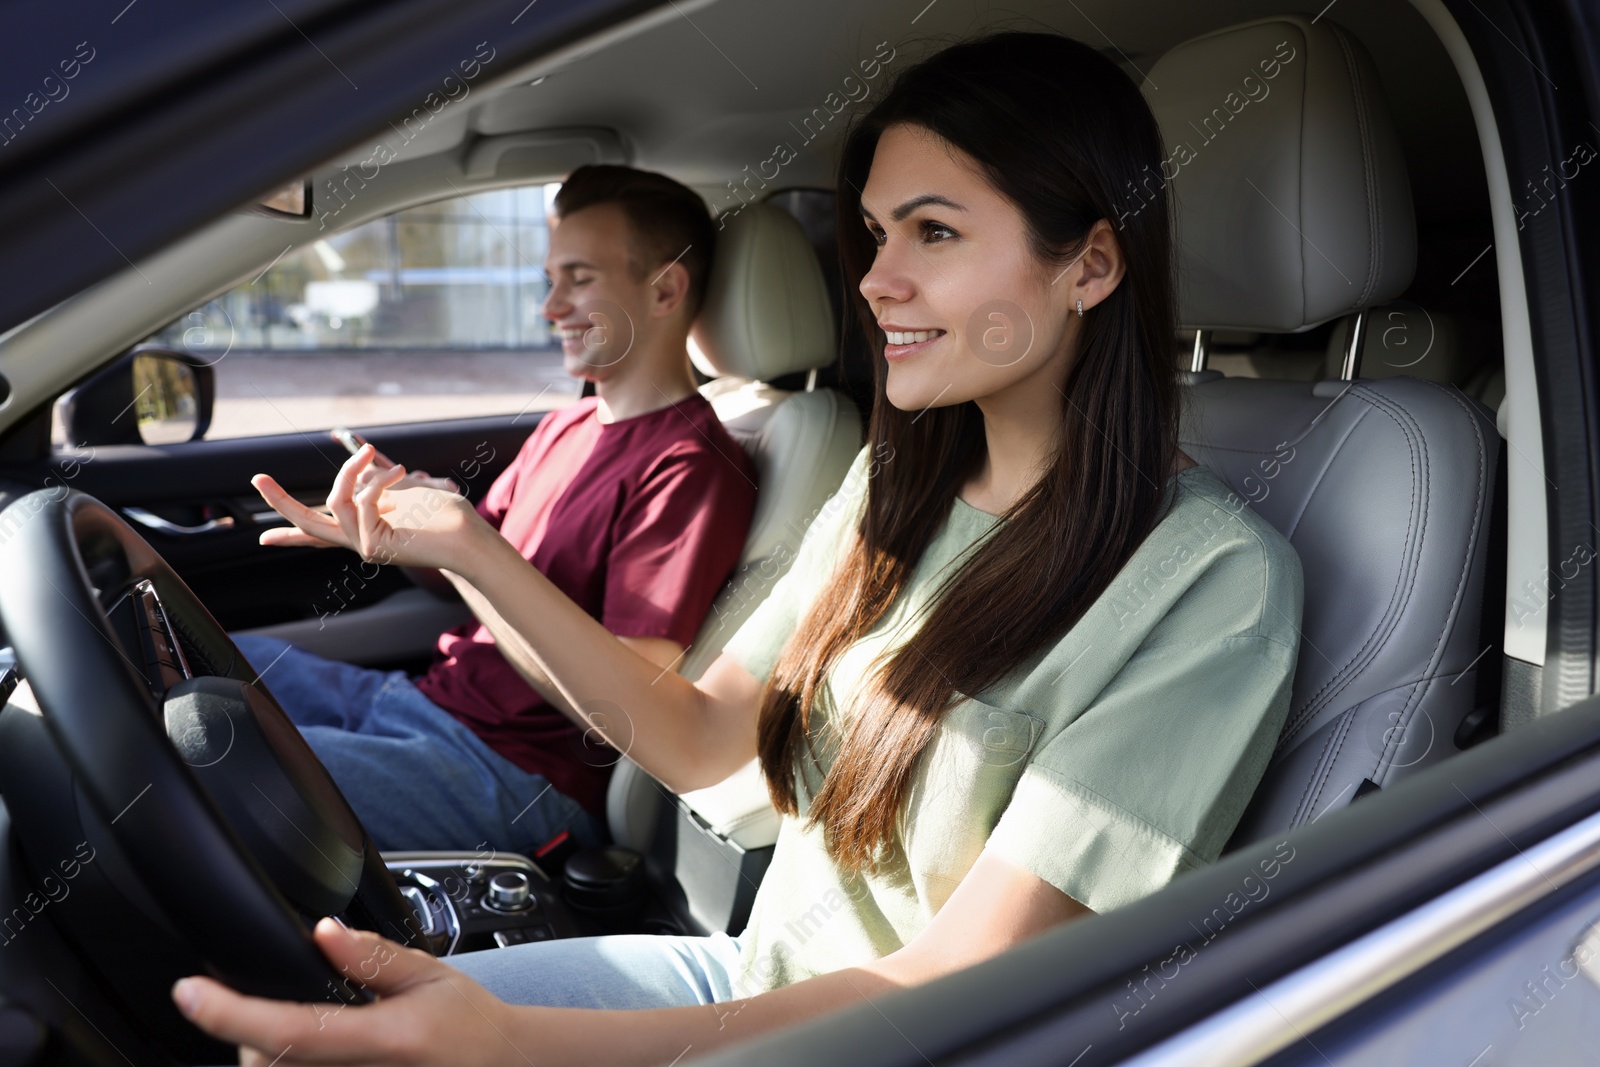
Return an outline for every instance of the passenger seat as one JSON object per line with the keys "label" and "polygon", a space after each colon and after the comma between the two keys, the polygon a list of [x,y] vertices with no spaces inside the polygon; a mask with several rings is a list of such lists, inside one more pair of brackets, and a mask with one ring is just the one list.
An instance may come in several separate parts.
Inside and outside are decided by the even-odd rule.
{"label": "passenger seat", "polygon": [[[861,420],[851,400],[831,389],[782,390],[770,384],[774,379],[806,371],[809,379],[836,359],[836,329],[823,275],[815,253],[798,221],[777,207],[758,203],[743,207],[720,232],[706,299],[696,324],[691,356],[703,372],[718,376],[702,389],[729,431],[751,455],[760,474],[757,504],[739,568],[717,601],[678,669],[686,678],[697,679],[787,569],[811,519],[840,484],[862,441]],[[701,932],[741,929],[777,835],[778,819],[755,761],[719,785],[675,797],[626,758],[614,770],[606,811],[614,841],[642,851],[659,890],[683,889],[686,896],[672,901],[681,921]]]}

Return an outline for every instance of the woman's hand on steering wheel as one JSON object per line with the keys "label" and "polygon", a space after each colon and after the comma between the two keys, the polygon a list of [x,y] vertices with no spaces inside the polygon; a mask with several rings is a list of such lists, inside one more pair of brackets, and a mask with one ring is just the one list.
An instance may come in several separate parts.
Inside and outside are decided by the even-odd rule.
{"label": "woman's hand on steering wheel", "polygon": [[470,549],[471,534],[488,528],[471,504],[459,494],[413,484],[404,488],[408,474],[401,464],[373,471],[376,450],[367,443],[341,467],[327,500],[328,515],[294,500],[270,475],[258,474],[251,481],[267,503],[295,527],[265,530],[259,540],[263,545],[337,547],[351,548],[369,562],[453,570]]}
{"label": "woman's hand on steering wheel", "polygon": [[519,1059],[511,1035],[516,1028],[512,1009],[462,973],[420,950],[408,949],[372,933],[347,929],[332,919],[322,919],[314,930],[315,940],[336,970],[378,995],[376,1002],[354,1008],[335,1003],[295,1003],[245,996],[208,977],[188,977],[174,985],[172,997],[188,1020],[218,1039],[241,1047],[240,1067],[259,1067],[335,1063],[388,1064],[488,1063]]}

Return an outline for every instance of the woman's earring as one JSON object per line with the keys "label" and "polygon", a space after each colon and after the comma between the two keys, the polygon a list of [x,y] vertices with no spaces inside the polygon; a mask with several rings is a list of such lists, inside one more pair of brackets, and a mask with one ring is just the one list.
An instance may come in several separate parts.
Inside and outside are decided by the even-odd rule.
{"label": "woman's earring", "polygon": [[1083,303],[1081,299],[1078,299],[1076,303],[1076,312],[1078,317],[1082,318],[1084,314]]}

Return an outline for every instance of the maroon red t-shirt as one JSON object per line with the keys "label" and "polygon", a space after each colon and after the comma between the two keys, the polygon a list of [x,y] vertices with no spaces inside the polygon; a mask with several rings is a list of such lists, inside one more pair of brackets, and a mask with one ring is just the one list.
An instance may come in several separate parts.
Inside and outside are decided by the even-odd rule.
{"label": "maroon red t-shirt", "polygon": [[[562,591],[617,636],[668,638],[687,648],[741,555],[757,496],[754,465],[717,419],[710,404],[698,393],[656,411],[603,425],[596,416],[597,399],[587,398],[546,415],[479,504],[477,510]],[[415,683],[423,694],[466,724],[493,749],[527,772],[545,775],[556,789],[603,817],[606,786],[618,754],[549,705],[501,655],[488,628],[474,622],[441,634],[431,669]],[[619,709],[610,717],[625,723]]]}

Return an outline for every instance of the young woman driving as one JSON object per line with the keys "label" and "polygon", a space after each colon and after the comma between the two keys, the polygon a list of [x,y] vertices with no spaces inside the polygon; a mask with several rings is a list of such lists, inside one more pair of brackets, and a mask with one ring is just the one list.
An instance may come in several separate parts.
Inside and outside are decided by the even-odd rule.
{"label": "young woman driving", "polygon": [[1054,35],[1003,34],[951,47],[909,70],[845,140],[838,193],[844,266],[879,354],[867,447],[805,536],[791,568],[699,682],[660,672],[554,589],[458,497],[433,489],[388,490],[404,471],[373,472],[368,448],[340,470],[326,517],[298,504],[265,475],[256,486],[299,529],[264,535],[264,542],[341,544],[377,561],[447,569],[499,613],[571,708],[608,707],[607,739],[675,792],[712,785],[758,756],[784,824],[748,926],[740,937],[623,936],[542,943],[439,960],[323,919],[314,935],[335,966],[364,979],[380,998],[369,1006],[294,1005],[243,997],[204,977],[180,981],[173,995],[198,1026],[246,1048],[244,1063],[405,1062],[585,1064],[667,1062],[967,967],[1061,923],[1128,903],[1218,855],[1267,763],[1287,707],[1302,602],[1299,562],[1287,542],[1177,446],[1175,321],[1168,209],[1159,198],[1118,219],[1119,200],[1163,154],[1159,131],[1136,86],[1094,49]]}

